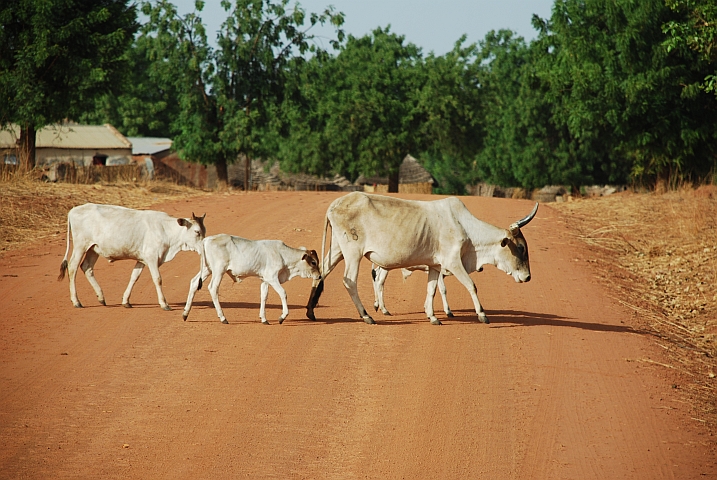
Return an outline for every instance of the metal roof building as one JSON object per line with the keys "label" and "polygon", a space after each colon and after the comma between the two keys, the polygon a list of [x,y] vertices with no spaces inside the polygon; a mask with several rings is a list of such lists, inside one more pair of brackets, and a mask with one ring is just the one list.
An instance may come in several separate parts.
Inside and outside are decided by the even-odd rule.
{"label": "metal roof building", "polygon": [[[94,164],[109,165],[116,165],[129,164],[132,159],[132,143],[111,125],[86,125],[62,124],[43,127],[36,134],[36,166],[45,166],[60,162],[65,163],[72,163],[85,166]],[[4,154],[6,160],[13,155],[17,155],[17,144],[20,134],[19,126],[14,125],[9,128],[0,130],[0,149]]]}

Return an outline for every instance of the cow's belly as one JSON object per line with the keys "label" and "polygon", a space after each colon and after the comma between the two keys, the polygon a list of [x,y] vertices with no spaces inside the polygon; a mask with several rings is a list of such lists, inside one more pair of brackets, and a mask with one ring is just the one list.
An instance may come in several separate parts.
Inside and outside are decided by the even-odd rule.
{"label": "cow's belly", "polygon": [[431,266],[435,264],[433,256],[429,255],[424,255],[417,252],[382,252],[370,251],[365,254],[365,257],[373,263],[387,269],[392,269],[416,266],[417,265],[427,265]]}
{"label": "cow's belly", "polygon": [[137,252],[132,250],[120,247],[102,246],[96,244],[93,248],[96,253],[101,256],[106,258],[110,261],[130,259],[137,260],[138,258]]}

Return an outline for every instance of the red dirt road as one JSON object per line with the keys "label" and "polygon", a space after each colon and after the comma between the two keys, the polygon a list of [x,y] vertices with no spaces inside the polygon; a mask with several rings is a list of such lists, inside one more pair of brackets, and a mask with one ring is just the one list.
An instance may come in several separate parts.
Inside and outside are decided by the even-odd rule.
{"label": "red dirt road", "polygon": [[[0,261],[0,478],[60,479],[69,478],[283,478],[666,479],[717,478],[715,440],[691,412],[652,338],[633,329],[633,314],[623,309],[601,288],[584,260],[585,253],[571,242],[556,213],[544,204],[531,224],[523,229],[530,247],[533,281],[521,285],[493,267],[472,275],[492,324],[478,324],[467,291],[452,277],[447,278],[448,296],[457,318],[446,319],[436,298],[436,310],[444,326],[431,326],[422,311],[427,277],[419,271],[404,283],[399,272],[390,274],[386,286],[386,303],[394,316],[375,315],[377,326],[363,324],[341,282],[342,265],[329,277],[314,323],[304,317],[311,280],[295,279],[286,284],[291,312],[284,324],[279,326],[280,299],[270,290],[269,327],[259,323],[259,283],[255,278],[235,285],[225,276],[220,292],[229,325],[220,325],[206,289],[199,291],[187,323],[180,317],[191,277],[199,270],[199,256],[185,251],[161,269],[165,294],[174,311],[161,311],[148,272],[143,273],[132,296],[133,310],[119,306],[133,262],[97,263],[96,274],[109,304],[101,307],[82,273],[78,275],[78,292],[85,309],[72,308],[67,281],[55,281],[66,246],[64,232],[48,243],[5,254]],[[324,212],[337,193],[279,193],[210,195],[154,207],[179,216],[206,213],[207,234],[230,233],[251,238],[278,238],[290,245],[320,249]],[[532,202],[470,197],[462,200],[477,217],[503,227],[530,212]],[[373,303],[368,261],[363,263],[359,291],[366,307]]]}

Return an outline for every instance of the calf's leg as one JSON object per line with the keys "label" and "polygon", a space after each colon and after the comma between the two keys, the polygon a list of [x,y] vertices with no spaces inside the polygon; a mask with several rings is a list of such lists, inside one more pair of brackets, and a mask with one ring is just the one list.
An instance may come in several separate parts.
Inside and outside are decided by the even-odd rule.
{"label": "calf's leg", "polygon": [[162,279],[159,270],[159,265],[152,262],[148,266],[154,283],[157,291],[158,299],[159,303],[163,310],[168,311],[172,310],[168,304],[162,290]]}
{"label": "calf's leg", "polygon": [[206,279],[210,273],[209,269],[205,267],[203,270],[201,269],[190,282],[190,286],[187,301],[183,313],[183,320],[186,321],[191,309],[194,297],[199,287]]}

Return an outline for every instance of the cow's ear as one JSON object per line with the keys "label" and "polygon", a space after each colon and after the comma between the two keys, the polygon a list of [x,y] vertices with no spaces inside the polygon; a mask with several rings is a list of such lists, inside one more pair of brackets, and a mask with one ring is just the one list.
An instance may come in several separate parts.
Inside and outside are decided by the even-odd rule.
{"label": "cow's ear", "polygon": [[187,220],[183,218],[178,218],[177,221],[180,226],[187,227],[191,226],[191,223]]}
{"label": "cow's ear", "polygon": [[501,247],[505,247],[510,241],[510,239],[506,237],[507,238],[503,238],[501,242]]}
{"label": "cow's ear", "polygon": [[305,253],[302,257],[302,260],[304,260],[308,262],[307,259],[309,256],[309,255]]}

